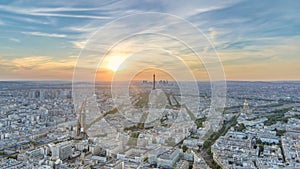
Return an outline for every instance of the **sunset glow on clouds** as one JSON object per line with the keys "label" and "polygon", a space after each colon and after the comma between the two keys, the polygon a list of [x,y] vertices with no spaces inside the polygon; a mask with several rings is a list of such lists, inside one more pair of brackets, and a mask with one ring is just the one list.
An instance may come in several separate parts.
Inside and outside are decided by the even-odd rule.
{"label": "sunset glow on clouds", "polygon": [[[177,2],[171,1],[93,1],[87,2],[77,1],[37,2],[32,0],[20,1],[5,0],[0,2],[0,80],[71,80],[77,57],[95,32],[100,30],[103,26],[121,17],[138,13],[149,12],[169,13],[184,19],[199,28],[209,39],[215,47],[222,63],[228,80],[300,80],[299,56],[300,50],[300,17],[297,12],[300,7],[299,1],[272,1],[271,5],[269,1],[195,1],[188,3],[181,1]],[[147,36],[126,39],[117,45],[107,54],[102,63],[98,65],[99,57],[104,57],[94,51],[101,47],[89,45],[94,49],[85,49],[90,54],[85,63],[80,64],[83,78],[87,72],[95,71],[89,65],[99,66],[97,73],[97,80],[110,80],[115,73],[119,73],[123,70],[134,71],[153,66],[164,67],[178,76],[181,80],[187,80],[181,70],[187,65],[195,75],[197,80],[205,80],[209,78],[202,61],[195,61],[193,55],[185,49],[177,42],[170,39]],[[144,31],[159,31],[164,29],[171,34],[184,34],[192,43],[196,35],[189,34],[190,30],[181,30],[164,26],[170,23],[170,21],[161,19],[158,26],[144,25]],[[110,32],[106,32],[110,41],[115,42],[119,40],[115,32],[135,30],[135,27],[127,27],[137,22],[144,24],[143,20],[132,20],[126,25],[119,25],[110,29]],[[143,59],[132,59],[141,55],[138,51],[144,47],[142,41],[149,43],[156,42],[146,50],[147,55],[159,58],[159,61],[155,62]],[[169,50],[150,50],[158,46],[163,46]],[[106,45],[98,41],[99,45]],[[103,38],[103,42],[108,40]],[[179,60],[184,60],[184,64]]]}

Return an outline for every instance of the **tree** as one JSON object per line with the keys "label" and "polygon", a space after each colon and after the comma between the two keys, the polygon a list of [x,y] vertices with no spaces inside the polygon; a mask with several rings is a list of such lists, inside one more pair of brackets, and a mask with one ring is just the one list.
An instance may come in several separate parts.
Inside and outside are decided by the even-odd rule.
{"label": "tree", "polygon": [[260,156],[262,152],[263,154],[264,148],[264,146],[263,145],[259,145],[259,154]]}
{"label": "tree", "polygon": [[235,130],[240,132],[246,129],[245,125],[242,123],[240,124],[239,125],[235,127]]}
{"label": "tree", "polygon": [[183,153],[184,152],[186,152],[188,148],[188,147],[184,145],[185,146],[182,146]]}

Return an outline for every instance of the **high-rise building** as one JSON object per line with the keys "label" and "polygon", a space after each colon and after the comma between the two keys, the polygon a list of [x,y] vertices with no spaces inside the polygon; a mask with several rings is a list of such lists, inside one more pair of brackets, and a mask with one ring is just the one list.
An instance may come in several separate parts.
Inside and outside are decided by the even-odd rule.
{"label": "high-rise building", "polygon": [[42,101],[44,98],[44,90],[42,89],[40,89],[39,93],[40,93],[39,97]]}

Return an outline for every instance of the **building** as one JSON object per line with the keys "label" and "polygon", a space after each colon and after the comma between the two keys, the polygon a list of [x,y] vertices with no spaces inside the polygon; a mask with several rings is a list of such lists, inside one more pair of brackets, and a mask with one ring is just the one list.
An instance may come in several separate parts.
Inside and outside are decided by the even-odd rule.
{"label": "building", "polygon": [[172,149],[158,156],[157,161],[157,165],[160,167],[171,167],[179,160],[180,156],[180,149],[176,148],[174,149]]}
{"label": "building", "polygon": [[50,144],[49,146],[52,154],[51,158],[53,159],[57,159],[64,160],[72,156],[73,152],[72,151],[72,143],[68,142],[61,142],[63,143],[54,144]]}
{"label": "building", "polygon": [[253,112],[251,111],[253,110],[249,109],[249,105],[248,100],[245,99],[243,104],[243,108],[241,109],[241,113],[249,114]]}

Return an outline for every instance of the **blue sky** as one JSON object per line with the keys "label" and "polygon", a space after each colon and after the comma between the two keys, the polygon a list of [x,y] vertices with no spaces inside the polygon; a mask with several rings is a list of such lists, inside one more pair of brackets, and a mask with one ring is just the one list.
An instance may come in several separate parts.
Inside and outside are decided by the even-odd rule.
{"label": "blue sky", "polygon": [[144,12],[153,12],[168,13],[185,19],[193,24],[206,34],[216,48],[222,62],[227,80],[300,80],[299,56],[300,32],[300,2],[295,0],[253,1],[193,1],[142,1],[138,0],[120,1],[81,1],[77,0],[71,1],[44,1],[24,0],[20,1],[2,0],[0,4],[0,80],[39,80],[48,79],[71,80],[76,58],[87,39],[98,29],[108,23],[123,16]]}

